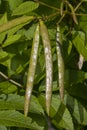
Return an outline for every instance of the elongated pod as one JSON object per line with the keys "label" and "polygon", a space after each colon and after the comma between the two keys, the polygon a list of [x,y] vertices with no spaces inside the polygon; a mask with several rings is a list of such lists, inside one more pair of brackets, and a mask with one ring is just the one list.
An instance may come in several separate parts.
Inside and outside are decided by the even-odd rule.
{"label": "elongated pod", "polygon": [[49,116],[51,102],[52,94],[52,87],[53,77],[52,79],[53,75],[52,77],[53,70],[51,69],[53,69],[52,65],[53,67],[52,62],[52,55],[50,42],[48,34],[48,32],[47,28],[42,20],[40,20],[40,29],[43,43],[44,47],[45,60],[46,66],[46,107],[47,113]]}
{"label": "elongated pod", "polygon": [[28,109],[30,105],[30,103],[32,92],[34,81],[34,79],[36,67],[38,54],[39,40],[39,25],[37,25],[37,26],[33,40],[33,43],[31,52],[30,61],[28,73],[27,80],[26,89],[25,98],[24,109],[24,113],[26,117],[28,113]]}
{"label": "elongated pod", "polygon": [[23,17],[16,18],[10,21],[8,21],[8,22],[1,25],[0,26],[0,33],[7,31],[10,29],[11,29],[17,26],[22,24],[26,24],[27,22],[27,25],[30,21],[34,20],[34,17],[32,16],[21,16]]}
{"label": "elongated pod", "polygon": [[62,54],[62,46],[60,38],[60,30],[58,24],[57,26],[56,39],[56,45],[57,57],[58,61],[57,59],[58,63],[58,81],[59,85],[60,97],[61,101],[65,100],[64,99],[64,62]]}

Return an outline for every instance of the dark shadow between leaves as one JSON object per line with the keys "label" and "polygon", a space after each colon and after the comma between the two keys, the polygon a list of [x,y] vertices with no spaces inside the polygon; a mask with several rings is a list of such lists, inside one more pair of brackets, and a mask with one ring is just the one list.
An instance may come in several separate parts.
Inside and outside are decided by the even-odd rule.
{"label": "dark shadow between leaves", "polygon": [[54,121],[55,119],[58,124],[61,120],[65,111],[66,106],[65,106],[63,102],[62,101],[58,109],[56,114],[53,118]]}

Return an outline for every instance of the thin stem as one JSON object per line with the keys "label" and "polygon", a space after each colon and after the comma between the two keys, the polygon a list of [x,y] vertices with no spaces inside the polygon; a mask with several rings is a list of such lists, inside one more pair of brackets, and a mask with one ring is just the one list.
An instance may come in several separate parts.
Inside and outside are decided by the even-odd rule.
{"label": "thin stem", "polygon": [[74,10],[74,11],[78,11],[77,10],[83,2],[82,0],[76,7]]}
{"label": "thin stem", "polygon": [[57,23],[57,25],[62,21],[65,16],[65,14],[63,14]]}
{"label": "thin stem", "polygon": [[72,17],[74,22],[77,24],[78,24],[78,23],[74,9],[72,5],[67,1],[66,2],[66,3],[69,7],[72,13]]}
{"label": "thin stem", "polygon": [[36,0],[33,1],[40,3],[38,4],[40,4],[52,9],[59,11],[61,10],[57,8],[53,6],[52,6],[40,1]]}
{"label": "thin stem", "polygon": [[0,75],[5,79],[11,83],[19,87],[23,88],[23,86],[17,82],[11,79],[9,79],[9,77],[4,74],[0,71]]}
{"label": "thin stem", "polygon": [[55,13],[54,13],[50,15],[45,17],[46,21],[47,20],[61,13],[57,12]]}
{"label": "thin stem", "polygon": [[76,13],[75,15],[80,16],[87,16],[87,14],[80,13]]}

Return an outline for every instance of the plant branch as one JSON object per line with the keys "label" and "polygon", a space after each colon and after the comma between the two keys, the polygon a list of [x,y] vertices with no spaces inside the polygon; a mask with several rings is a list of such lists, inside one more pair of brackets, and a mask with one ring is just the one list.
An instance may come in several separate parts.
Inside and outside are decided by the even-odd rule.
{"label": "plant branch", "polygon": [[34,1],[39,3],[40,4],[52,9],[59,11],[61,10],[53,6],[47,4],[43,2],[38,0],[34,0]]}
{"label": "plant branch", "polygon": [[0,75],[5,79],[11,83],[19,87],[23,88],[23,86],[17,82],[11,79],[9,79],[9,77],[4,74],[0,71]]}
{"label": "plant branch", "polygon": [[76,7],[74,10],[75,11],[78,9],[83,2],[82,0]]}
{"label": "plant branch", "polygon": [[[66,3],[67,3],[71,10],[71,12],[67,11],[69,10],[65,11],[62,10],[62,13],[63,17],[61,19],[67,14],[70,15],[72,15],[75,22],[78,23],[77,18],[76,20],[76,16],[87,16],[87,14],[79,13],[75,13],[75,10],[76,12],[79,7],[83,2],[82,0],[80,3],[74,8],[76,9],[73,8],[71,4],[66,1]],[[43,2],[38,0],[34,0],[34,1],[39,3],[40,4],[52,9],[56,10],[57,12],[52,14],[48,16],[46,16],[46,19],[49,19],[59,14],[61,14],[61,9],[55,7],[47,4]]]}
{"label": "plant branch", "polygon": [[54,13],[50,15],[45,17],[46,21],[47,20],[61,13],[57,12],[55,13]]}

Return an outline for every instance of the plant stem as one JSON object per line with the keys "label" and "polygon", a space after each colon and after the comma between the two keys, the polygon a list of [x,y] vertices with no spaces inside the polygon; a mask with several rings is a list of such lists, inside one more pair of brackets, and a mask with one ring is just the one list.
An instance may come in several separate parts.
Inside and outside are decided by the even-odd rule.
{"label": "plant stem", "polygon": [[78,9],[83,2],[82,0],[76,7],[74,10],[75,11]]}
{"label": "plant stem", "polygon": [[17,82],[11,79],[0,71],[0,75],[5,79],[11,83],[19,87],[23,88],[23,86]]}
{"label": "plant stem", "polygon": [[40,4],[52,9],[59,11],[61,10],[53,6],[47,4],[41,1],[35,0],[34,1],[39,3]]}

